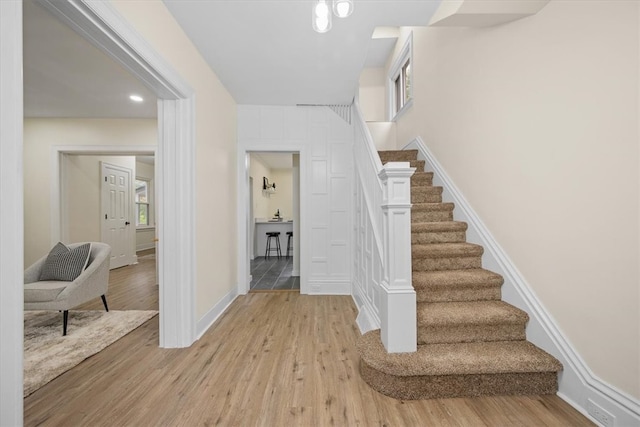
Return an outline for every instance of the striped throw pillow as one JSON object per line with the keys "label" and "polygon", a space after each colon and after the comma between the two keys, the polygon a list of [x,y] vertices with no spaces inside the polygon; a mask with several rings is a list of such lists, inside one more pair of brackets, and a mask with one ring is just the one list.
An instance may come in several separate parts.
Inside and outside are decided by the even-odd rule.
{"label": "striped throw pillow", "polygon": [[83,244],[75,248],[71,249],[59,241],[50,252],[41,271],[39,279],[41,281],[53,280],[62,281],[73,281],[78,277],[87,266],[91,249],[90,243]]}

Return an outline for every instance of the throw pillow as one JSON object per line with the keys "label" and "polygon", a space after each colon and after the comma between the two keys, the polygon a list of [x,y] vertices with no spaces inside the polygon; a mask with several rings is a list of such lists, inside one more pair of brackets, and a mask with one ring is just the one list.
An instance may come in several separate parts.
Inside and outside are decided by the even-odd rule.
{"label": "throw pillow", "polygon": [[73,281],[78,277],[87,266],[91,249],[90,243],[83,244],[71,249],[59,241],[49,253],[41,271],[39,279],[41,281],[51,280],[66,281]]}

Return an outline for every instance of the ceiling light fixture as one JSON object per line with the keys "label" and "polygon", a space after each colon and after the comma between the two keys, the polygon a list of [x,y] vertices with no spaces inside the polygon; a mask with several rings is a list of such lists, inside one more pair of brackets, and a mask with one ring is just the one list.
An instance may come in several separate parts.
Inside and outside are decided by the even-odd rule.
{"label": "ceiling light fixture", "polygon": [[352,14],[354,7],[353,0],[332,0],[332,6],[331,10],[329,9],[328,0],[314,0],[312,10],[312,26],[315,31],[319,33],[326,33],[332,28],[332,15],[331,11],[332,9],[334,15],[340,18],[345,18]]}
{"label": "ceiling light fixture", "polygon": [[329,7],[327,4],[326,0],[318,0],[314,1],[314,5],[312,11],[312,26],[315,31],[319,33],[323,33],[327,32],[331,29],[332,25],[332,18]]}
{"label": "ceiling light fixture", "polygon": [[137,102],[139,103],[144,101],[144,100],[141,96],[133,94],[129,96],[129,99],[132,101]]}
{"label": "ceiling light fixture", "polygon": [[343,18],[348,17],[353,11],[354,7],[353,0],[333,0],[333,11],[336,16]]}

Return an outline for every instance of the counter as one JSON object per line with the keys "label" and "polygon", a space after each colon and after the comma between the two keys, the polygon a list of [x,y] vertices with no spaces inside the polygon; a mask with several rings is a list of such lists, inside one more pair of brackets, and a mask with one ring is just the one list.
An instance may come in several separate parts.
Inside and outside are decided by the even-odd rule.
{"label": "counter", "polygon": [[[255,224],[254,240],[255,240],[254,254],[256,257],[265,255],[266,243],[267,239],[266,234],[268,232],[280,232],[280,241],[282,256],[286,256],[287,238],[286,232],[293,231],[293,221],[285,221],[277,222],[260,219],[256,219]],[[277,253],[274,251],[269,254],[274,257]]]}

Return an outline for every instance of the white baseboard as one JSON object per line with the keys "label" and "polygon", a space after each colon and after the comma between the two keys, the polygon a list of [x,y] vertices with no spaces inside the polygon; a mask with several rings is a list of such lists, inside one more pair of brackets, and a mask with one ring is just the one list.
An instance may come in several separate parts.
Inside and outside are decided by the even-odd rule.
{"label": "white baseboard", "polygon": [[210,328],[238,296],[237,290],[237,286],[234,286],[230,292],[221,299],[197,322],[196,329],[196,333],[197,339],[200,339],[205,332]]}
{"label": "white baseboard", "polygon": [[351,282],[348,280],[308,280],[308,283],[311,295],[351,295]]}
{"label": "white baseboard", "polygon": [[149,243],[145,243],[136,245],[136,252],[155,248],[155,243],[153,242]]}
{"label": "white baseboard", "polygon": [[559,376],[559,396],[592,420],[596,421],[589,413],[587,405],[589,399],[613,415],[614,419],[610,426],[640,426],[640,401],[597,378],[560,330],[554,320],[539,300],[527,282],[475,212],[440,164],[421,139],[417,137],[402,149],[419,149],[419,159],[427,161],[424,169],[434,171],[434,185],[443,186],[443,200],[455,202],[454,216],[456,220],[464,221],[468,223],[467,238],[469,242],[480,244],[485,248],[482,261],[485,268],[502,275],[505,280],[502,290],[503,300],[526,311],[530,317],[527,327],[527,339],[551,354],[562,362],[564,369]]}
{"label": "white baseboard", "polygon": [[353,288],[352,297],[355,304],[358,310],[358,314],[356,320],[356,324],[358,325],[360,333],[363,334],[369,331],[380,328],[379,323],[376,319],[375,314],[371,310],[370,306],[364,302],[366,301],[361,294],[359,289],[355,285]]}

